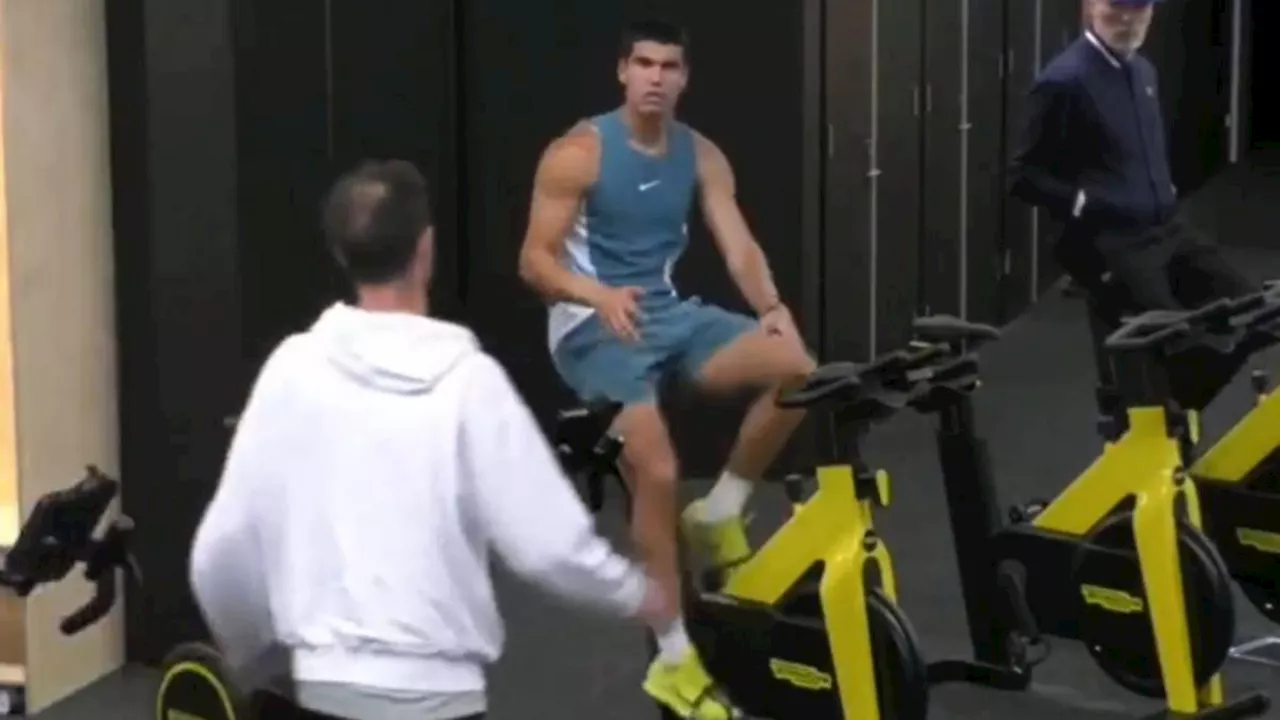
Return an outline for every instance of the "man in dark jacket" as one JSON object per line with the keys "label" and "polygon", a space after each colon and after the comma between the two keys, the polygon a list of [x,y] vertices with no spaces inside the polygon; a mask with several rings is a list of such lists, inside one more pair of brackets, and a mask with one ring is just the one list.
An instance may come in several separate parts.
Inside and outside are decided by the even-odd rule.
{"label": "man in dark jacket", "polygon": [[[1223,297],[1234,297],[1254,292],[1255,286],[1227,263],[1218,245],[1194,231],[1182,218],[1169,167],[1155,66],[1137,52],[1144,42],[1157,0],[1085,0],[1086,32],[1044,68],[1029,94],[1029,127],[1014,161],[1012,194],[1044,210],[1064,227],[1055,252],[1063,268],[1095,298],[1124,298],[1126,307],[1103,303],[1099,310],[1113,324],[1122,313],[1140,310],[1193,308]],[[1234,360],[1221,368],[1191,403],[1202,405],[1232,376],[1239,363]]]}

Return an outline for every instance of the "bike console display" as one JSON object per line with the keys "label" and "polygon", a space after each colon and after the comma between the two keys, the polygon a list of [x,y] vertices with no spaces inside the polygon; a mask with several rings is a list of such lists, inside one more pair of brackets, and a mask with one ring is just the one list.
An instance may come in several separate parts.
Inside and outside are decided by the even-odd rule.
{"label": "bike console display", "polygon": [[136,579],[137,571],[127,549],[133,527],[131,519],[123,516],[113,521],[100,537],[94,537],[94,532],[119,490],[119,483],[90,465],[83,479],[70,488],[52,492],[41,497],[22,526],[17,540],[3,558],[3,565],[0,569],[0,584],[24,598],[42,584],[60,581],[79,563],[85,565],[85,578],[95,586],[95,594],[87,604],[63,620],[59,628],[65,635],[72,635],[95,623],[107,614],[115,604],[117,592],[115,570],[122,567]]}

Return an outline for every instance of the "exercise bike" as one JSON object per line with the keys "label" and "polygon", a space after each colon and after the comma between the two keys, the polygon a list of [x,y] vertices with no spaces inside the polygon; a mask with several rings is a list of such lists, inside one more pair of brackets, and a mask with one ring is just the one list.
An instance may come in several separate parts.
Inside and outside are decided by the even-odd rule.
{"label": "exercise bike", "polygon": [[[1235,618],[1228,572],[1215,547],[1200,530],[1200,505],[1196,488],[1183,468],[1181,450],[1189,432],[1186,415],[1171,400],[1161,361],[1168,354],[1199,342],[1223,327],[1239,326],[1248,309],[1225,301],[1191,313],[1151,313],[1129,320],[1103,343],[1122,382],[1127,430],[1106,446],[1100,457],[1052,501],[1012,509],[1007,525],[1001,519],[984,442],[977,434],[971,396],[957,392],[930,408],[938,417],[937,441],[975,660],[946,660],[930,666],[931,683],[967,682],[1005,689],[1026,689],[1033,667],[1048,657],[1048,636],[1081,641],[1102,670],[1120,685],[1139,695],[1165,698],[1169,717],[1215,719],[1255,717],[1268,711],[1270,699],[1258,693],[1225,703],[1220,673],[1233,639]],[[955,355],[965,354],[964,343],[949,342]]]}
{"label": "exercise bike", "polygon": [[[822,409],[829,413],[829,447],[812,483],[799,476],[790,476],[785,484],[794,513],[752,557],[724,572],[711,571],[699,583],[685,562],[684,612],[689,633],[708,673],[747,716],[776,719],[922,720],[928,713],[928,671],[912,626],[896,604],[895,578],[889,550],[873,528],[872,513],[890,504],[889,476],[865,464],[859,445],[870,428],[929,396],[936,386],[970,377],[976,366],[965,366],[931,348],[912,347],[880,356],[869,364],[835,363],[822,366],[801,387],[778,398],[779,407]],[[623,441],[606,433],[617,405],[575,409],[561,417],[557,439],[567,466],[585,479],[588,502],[599,511],[606,477],[619,477],[613,464]],[[970,338],[974,327],[944,318],[934,323],[936,332]]]}
{"label": "exercise bike", "polygon": [[[117,570],[123,570],[130,579],[138,581],[141,576],[128,550],[134,525],[128,517],[122,516],[112,521],[100,536],[95,537],[95,531],[118,492],[119,483],[91,465],[81,480],[69,488],[52,492],[41,497],[21,527],[17,539],[4,553],[0,568],[0,586],[24,598],[41,585],[61,581],[79,564],[84,565],[84,578],[94,585],[94,594],[86,604],[63,619],[59,630],[66,636],[75,635],[98,622],[113,609],[117,595]],[[5,714],[22,714],[25,710],[25,694],[22,688],[3,688]]]}
{"label": "exercise bike", "polygon": [[[1256,399],[1255,406],[1212,446],[1201,450],[1189,444],[1186,450],[1190,473],[1198,487],[1205,532],[1215,543],[1233,577],[1252,604],[1270,621],[1280,623],[1280,429],[1280,390],[1270,389],[1268,373],[1256,370],[1249,376]],[[1098,361],[1098,405],[1105,421],[1115,423],[1115,398],[1120,393],[1119,380],[1109,363]],[[1107,301],[1123,306],[1124,294],[1108,284],[1104,286],[1107,298],[1089,298],[1090,321],[1095,347],[1108,324],[1098,304]],[[1280,286],[1273,284],[1256,298],[1268,307],[1280,303]],[[1198,416],[1191,415],[1193,437],[1199,439]]]}

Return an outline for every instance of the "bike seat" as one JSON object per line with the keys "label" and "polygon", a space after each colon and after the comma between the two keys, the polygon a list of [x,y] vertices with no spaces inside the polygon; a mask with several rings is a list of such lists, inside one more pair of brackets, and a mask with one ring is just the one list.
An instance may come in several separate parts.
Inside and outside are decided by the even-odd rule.
{"label": "bike seat", "polygon": [[843,361],[822,365],[809,375],[801,387],[781,394],[776,400],[777,406],[783,408],[807,408],[823,403],[853,403],[859,399],[862,385],[861,377],[862,369],[855,363]]}
{"label": "bike seat", "polygon": [[917,318],[913,321],[913,330],[925,342],[952,343],[959,341],[983,342],[1000,338],[1001,333],[997,328],[984,324],[971,322],[949,315],[934,315]]}

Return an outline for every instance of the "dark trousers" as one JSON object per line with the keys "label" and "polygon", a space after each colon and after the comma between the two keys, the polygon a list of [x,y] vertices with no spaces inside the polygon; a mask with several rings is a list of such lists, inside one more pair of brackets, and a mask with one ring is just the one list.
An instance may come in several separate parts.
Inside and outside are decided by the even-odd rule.
{"label": "dark trousers", "polygon": [[[1118,326],[1122,317],[1150,310],[1194,309],[1219,299],[1247,295],[1262,289],[1229,264],[1220,247],[1177,216],[1170,222],[1144,232],[1092,232],[1068,226],[1056,248],[1058,262],[1090,296],[1090,304],[1098,324],[1108,332]],[[1207,347],[1192,348],[1167,358],[1165,366],[1174,399],[1185,409],[1202,409],[1236,376],[1251,354],[1270,342],[1270,338],[1242,342],[1235,351],[1225,354]]]}

